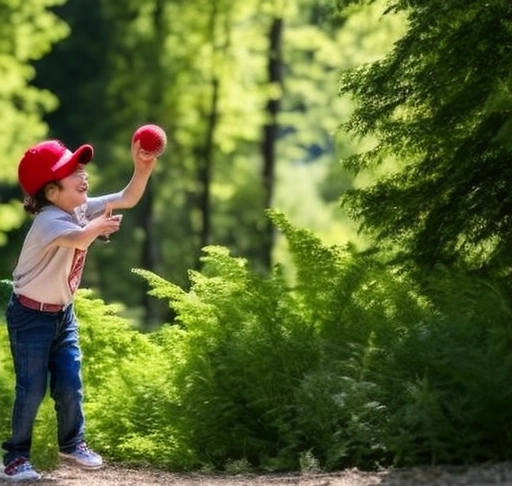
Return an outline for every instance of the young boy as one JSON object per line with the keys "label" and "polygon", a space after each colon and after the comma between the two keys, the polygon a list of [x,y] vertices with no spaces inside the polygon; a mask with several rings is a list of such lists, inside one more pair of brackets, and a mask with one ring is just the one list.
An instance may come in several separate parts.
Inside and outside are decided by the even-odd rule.
{"label": "young boy", "polygon": [[18,169],[19,182],[25,194],[24,206],[27,212],[35,215],[23,245],[13,276],[13,290],[6,313],[10,344],[16,378],[15,399],[12,414],[12,435],[1,445],[5,452],[2,478],[13,481],[36,480],[42,476],[30,464],[30,453],[34,421],[39,407],[46,392],[48,382],[57,417],[59,456],[84,468],[96,469],[103,465],[102,458],[87,447],[85,440],[81,370],[81,353],[79,345],[77,323],[73,308],[73,297],[79,285],[88,247],[99,237],[106,237],[120,228],[121,216],[112,215],[113,210],[134,207],[141,198],[156,162],[155,158],[141,149],[138,142],[132,145],[133,175],[126,187],[120,192],[98,197],[87,197],[89,187],[85,167],[93,157],[93,146],[83,144],[73,153],[58,141],[48,139],[27,150],[20,162]]}

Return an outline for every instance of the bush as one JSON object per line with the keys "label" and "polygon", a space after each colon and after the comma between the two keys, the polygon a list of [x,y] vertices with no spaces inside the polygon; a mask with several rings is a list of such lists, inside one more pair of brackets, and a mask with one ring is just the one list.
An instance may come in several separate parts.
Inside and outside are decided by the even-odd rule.
{"label": "bush", "polygon": [[[206,247],[202,272],[191,272],[191,288],[187,293],[147,271],[138,270],[150,283],[153,295],[170,300],[180,330],[164,328],[159,335],[180,333],[179,357],[173,375],[173,387],[180,398],[175,420],[189,449],[196,451],[203,463],[222,469],[227,462],[247,459],[254,467],[268,469],[299,469],[304,457],[311,453],[323,468],[332,469],[349,465],[370,466],[389,460],[392,455],[386,437],[393,396],[383,384],[396,386],[389,373],[395,372],[389,353],[406,334],[408,325],[425,317],[428,307],[404,271],[390,269],[374,255],[358,255],[349,248],[326,247],[310,232],[293,228],[280,213],[272,213],[274,221],[287,237],[297,270],[292,285],[278,266],[269,277],[261,277],[250,271],[246,261],[230,256],[226,248]],[[162,343],[171,342],[166,354],[177,356],[176,340],[162,338]]]}
{"label": "bush", "polygon": [[154,342],[151,335],[143,334],[133,328],[130,322],[118,316],[119,307],[112,305],[106,305],[87,291],[81,291],[75,307],[81,324],[81,342],[84,355],[84,377],[86,396],[86,410],[88,422],[88,434],[91,438],[90,443],[110,459],[129,463],[162,465],[177,469],[190,468],[191,454],[176,444],[174,428],[174,418],[170,411],[174,402],[172,382],[170,376],[174,357],[164,354],[161,346]]}
{"label": "bush", "polygon": [[[134,270],[150,283],[151,294],[167,301],[177,319],[150,334],[142,334],[117,314],[120,308],[96,299],[90,291],[80,291],[75,301],[81,327],[89,443],[112,460],[183,470],[331,470],[349,467],[369,468],[437,463],[464,463],[512,458],[512,438],[505,425],[512,419],[512,393],[507,383],[512,373],[510,288],[503,282],[443,267],[428,275],[418,275],[376,253],[357,253],[351,247],[326,246],[310,232],[292,227],[280,212],[270,216],[288,240],[295,270],[293,276],[277,265],[267,277],[252,271],[245,260],[230,255],[227,249],[213,246],[204,249],[202,270],[190,272],[190,289],[186,291],[147,270]],[[40,412],[34,440],[35,464],[52,465],[55,459],[53,411],[48,400]],[[0,375],[0,409],[10,410],[12,378],[5,326],[0,327],[0,363],[7,372]],[[0,419],[2,433],[9,427],[5,414]]]}

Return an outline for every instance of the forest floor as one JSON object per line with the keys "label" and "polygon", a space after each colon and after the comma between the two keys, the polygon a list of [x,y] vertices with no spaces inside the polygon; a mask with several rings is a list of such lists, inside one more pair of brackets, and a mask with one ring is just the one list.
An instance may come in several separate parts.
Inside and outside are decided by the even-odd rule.
{"label": "forest floor", "polygon": [[[378,472],[365,472],[354,469],[325,474],[283,474],[261,475],[232,475],[180,474],[142,468],[127,468],[115,465],[108,465],[103,469],[95,471],[85,471],[67,466],[63,466],[51,472],[44,474],[42,480],[35,482],[24,482],[23,485],[64,486],[159,486],[165,485],[180,486],[327,486],[477,486],[512,486],[512,462],[463,467],[445,466],[385,470]],[[9,484],[1,479],[0,484]]]}

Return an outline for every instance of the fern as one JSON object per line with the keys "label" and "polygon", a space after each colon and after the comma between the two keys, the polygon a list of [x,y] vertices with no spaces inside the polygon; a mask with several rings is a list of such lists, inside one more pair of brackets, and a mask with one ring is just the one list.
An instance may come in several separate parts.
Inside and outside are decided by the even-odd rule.
{"label": "fern", "polygon": [[[309,231],[293,227],[280,212],[271,212],[272,219],[287,238],[294,263],[289,270],[276,265],[266,277],[251,271],[247,261],[216,245],[204,248],[201,271],[190,271],[190,285],[186,291],[147,270],[133,270],[148,282],[151,294],[168,302],[176,319],[153,333],[142,334],[121,316],[122,306],[107,304],[87,290],[79,291],[75,308],[81,324],[88,434],[91,445],[113,460],[136,464],[146,463],[175,469],[274,470],[304,469],[327,470],[349,467],[372,468],[379,466],[506,459],[512,452],[512,436],[502,424],[512,420],[509,378],[512,373],[510,287],[504,282],[442,268],[423,278],[376,252],[358,253],[348,246],[326,246]],[[55,459],[55,445],[51,436],[53,412],[46,401],[39,416],[34,443],[36,464],[51,464]],[[8,372],[0,376],[1,406],[7,408],[12,400],[12,378],[5,328],[0,328],[0,362]],[[9,427],[5,420],[0,422],[0,429]]]}

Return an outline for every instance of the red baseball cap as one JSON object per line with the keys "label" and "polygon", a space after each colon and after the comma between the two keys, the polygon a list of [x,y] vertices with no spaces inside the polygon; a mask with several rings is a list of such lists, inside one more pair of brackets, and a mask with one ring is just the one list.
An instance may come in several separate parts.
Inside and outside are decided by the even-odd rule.
{"label": "red baseball cap", "polygon": [[79,164],[87,164],[93,158],[94,152],[93,147],[87,144],[79,147],[76,151],[72,152],[65,147],[63,143],[57,140],[48,140],[39,143],[27,150],[24,155],[19,164],[18,171],[18,178],[21,186],[25,193],[32,196],[48,183],[54,181],[58,181],[72,174],[77,168]]}

